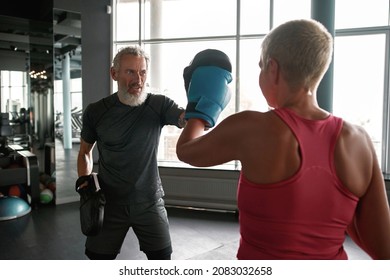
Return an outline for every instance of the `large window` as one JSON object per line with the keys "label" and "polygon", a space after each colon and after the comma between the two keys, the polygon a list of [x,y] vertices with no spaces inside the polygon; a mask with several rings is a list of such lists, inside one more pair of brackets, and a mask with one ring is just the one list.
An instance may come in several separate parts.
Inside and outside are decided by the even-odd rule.
{"label": "large window", "polygon": [[[235,112],[249,109],[263,111],[269,110],[258,84],[260,46],[263,38],[272,27],[290,19],[311,18],[311,0],[143,0],[116,0],[114,7],[114,53],[124,45],[141,44],[151,56],[151,61],[148,84],[152,92],[165,94],[184,107],[186,102],[182,72],[197,52],[207,48],[217,48],[227,53],[232,60],[234,81],[230,86],[234,96],[219,120]],[[363,126],[371,136],[383,168],[387,172],[388,131],[386,119],[388,115],[387,103],[389,87],[389,61],[387,52],[389,39],[389,0],[370,1],[366,0],[345,0],[336,2],[335,25],[336,29],[334,64],[333,112],[349,121]],[[166,127],[163,131],[159,149],[159,164],[163,166],[186,166],[176,158],[175,145],[181,130],[172,127]],[[238,163],[229,163],[216,168],[229,169],[238,169]]]}
{"label": "large window", "polygon": [[27,109],[30,105],[27,94],[28,90],[27,72],[15,71],[0,71],[0,92],[1,96],[0,100],[1,108],[1,112],[6,113],[10,113],[10,117],[12,117],[12,114],[18,114],[21,108]]}
{"label": "large window", "polygon": [[[345,36],[337,37],[335,42],[334,77],[333,110],[335,115],[339,115],[351,123],[357,124],[365,128],[372,138],[379,160],[381,159],[382,142],[383,114],[384,71],[385,59],[385,40],[386,38],[384,34],[373,34],[375,35]],[[370,54],[369,60],[362,58],[368,49]]]}
{"label": "large window", "polygon": [[357,28],[361,28],[383,26],[389,26],[389,0],[377,0],[373,1],[367,0],[336,0],[335,3],[335,21],[336,29]]}
{"label": "large window", "polygon": [[370,1],[366,0],[344,0],[335,2],[335,23],[336,33],[334,57],[334,81],[333,104],[334,113],[353,123],[364,127],[371,137],[384,173],[390,174],[389,159],[389,126],[387,121],[389,114],[388,100],[389,92],[389,30],[389,0]]}

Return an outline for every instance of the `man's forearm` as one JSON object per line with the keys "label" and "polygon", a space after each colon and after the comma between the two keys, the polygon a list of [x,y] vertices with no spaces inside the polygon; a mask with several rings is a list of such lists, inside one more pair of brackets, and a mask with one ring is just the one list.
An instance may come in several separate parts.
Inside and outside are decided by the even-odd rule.
{"label": "man's forearm", "polygon": [[93,167],[93,162],[92,153],[88,154],[84,154],[78,155],[77,166],[78,174],[79,178],[81,176],[89,175],[92,173]]}

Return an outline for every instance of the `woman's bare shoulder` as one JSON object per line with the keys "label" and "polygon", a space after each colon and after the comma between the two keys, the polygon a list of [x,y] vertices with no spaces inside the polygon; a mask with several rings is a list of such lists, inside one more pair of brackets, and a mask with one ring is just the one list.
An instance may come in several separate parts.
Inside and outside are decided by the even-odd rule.
{"label": "woman's bare shoulder", "polygon": [[367,144],[367,142],[371,143],[371,139],[367,132],[362,126],[350,123],[350,122],[344,120],[343,122],[343,126],[341,132],[341,138],[342,138],[347,141],[362,142],[363,144]]}
{"label": "woman's bare shoulder", "polygon": [[271,118],[275,118],[275,114],[271,111],[263,112],[251,110],[246,110],[239,112],[230,116],[231,117],[234,119],[241,120],[254,121],[258,122],[259,121],[269,121]]}
{"label": "woman's bare shoulder", "polygon": [[368,134],[364,128],[358,125],[355,125],[344,121],[342,130],[336,146],[335,155],[335,164],[338,176],[344,184],[351,192],[360,197],[365,193],[372,177],[372,171],[375,159],[375,152],[373,144]]}

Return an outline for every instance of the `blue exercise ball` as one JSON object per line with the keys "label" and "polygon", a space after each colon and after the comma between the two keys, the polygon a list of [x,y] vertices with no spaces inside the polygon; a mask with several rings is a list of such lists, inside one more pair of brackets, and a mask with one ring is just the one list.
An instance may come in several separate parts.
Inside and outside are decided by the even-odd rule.
{"label": "blue exercise ball", "polygon": [[0,197],[0,221],[9,220],[21,217],[27,214],[31,211],[31,208],[29,204],[24,200],[22,198],[9,196],[2,196],[4,197]]}

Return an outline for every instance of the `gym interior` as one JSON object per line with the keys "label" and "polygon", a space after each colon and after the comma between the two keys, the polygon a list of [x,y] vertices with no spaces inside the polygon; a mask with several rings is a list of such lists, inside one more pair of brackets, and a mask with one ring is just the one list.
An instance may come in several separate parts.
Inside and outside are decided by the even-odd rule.
{"label": "gym interior", "polygon": [[[264,1],[224,0],[189,1],[181,0],[51,0],[29,1],[16,0],[3,3],[0,9],[1,130],[0,185],[0,260],[85,260],[84,249],[85,236],[80,232],[79,209],[79,196],[74,187],[77,177],[76,164],[82,120],[83,108],[115,91],[109,75],[110,63],[116,50],[125,45],[142,44],[151,56],[149,90],[166,94],[184,106],[186,101],[181,72],[196,51],[210,46],[223,49],[234,58],[235,72],[235,97],[222,117],[245,109],[268,110],[255,83],[260,42],[270,27],[284,20],[302,17],[315,18],[332,28],[340,46],[345,46],[346,51],[335,52],[335,61],[321,86],[323,91],[334,93],[319,97],[322,107],[347,117],[353,115],[353,121],[366,126],[374,141],[384,176],[389,198],[390,151],[390,127],[388,123],[390,87],[390,62],[389,57],[390,35],[389,0],[378,1],[378,10],[385,10],[383,22],[379,15],[371,22],[359,24],[355,22],[337,25],[337,8],[344,11],[337,1],[303,0],[299,1],[277,0]],[[175,153],[175,146],[180,130],[175,128],[164,128],[159,149],[159,169],[166,195],[165,199],[170,223],[173,246],[173,260],[235,260],[239,240],[239,231],[236,202],[236,193],[240,167],[238,161],[211,168],[195,168],[179,162]],[[337,91],[342,89],[338,77],[341,71],[352,71],[337,64],[350,52],[349,45],[361,43],[362,48],[373,47],[369,54],[385,61],[374,65],[378,71],[372,81],[362,82],[358,87],[376,89],[375,104],[367,103],[363,97],[348,105],[338,98]],[[208,5],[212,13],[216,13],[215,6],[226,5],[232,13],[224,19],[201,22],[188,16],[191,10],[195,15],[199,5]],[[118,259],[145,259],[144,253],[140,252],[135,235],[129,232]],[[365,260],[371,259],[347,237],[344,245],[350,259]],[[370,14],[371,1],[353,1],[357,12]],[[364,54],[358,52],[349,58],[359,63],[358,67],[350,66],[350,60],[345,59],[345,64],[357,69],[367,68],[371,65],[361,65]],[[297,1],[302,9],[285,8]],[[188,24],[182,30],[177,22],[187,20]],[[177,17],[169,22],[165,19],[173,15]],[[347,85],[355,93],[354,87],[347,81]],[[256,9],[267,14],[255,14]],[[215,30],[208,25],[219,26]],[[357,13],[356,18],[364,18]]]}

